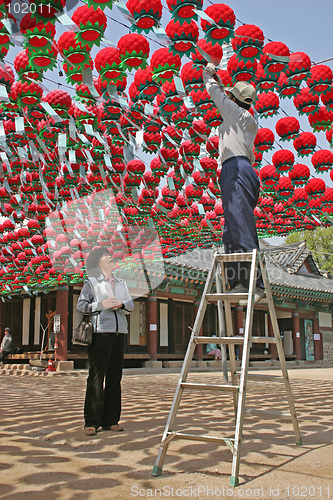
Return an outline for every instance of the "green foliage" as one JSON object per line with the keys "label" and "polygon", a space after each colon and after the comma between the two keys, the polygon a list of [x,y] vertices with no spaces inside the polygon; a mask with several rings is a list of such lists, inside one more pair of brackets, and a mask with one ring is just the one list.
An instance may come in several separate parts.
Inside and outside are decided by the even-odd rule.
{"label": "green foliage", "polygon": [[333,275],[333,227],[319,227],[315,230],[310,230],[292,233],[287,236],[285,242],[287,244],[298,242],[306,239],[306,245],[310,250],[315,261],[320,269],[328,271]]}

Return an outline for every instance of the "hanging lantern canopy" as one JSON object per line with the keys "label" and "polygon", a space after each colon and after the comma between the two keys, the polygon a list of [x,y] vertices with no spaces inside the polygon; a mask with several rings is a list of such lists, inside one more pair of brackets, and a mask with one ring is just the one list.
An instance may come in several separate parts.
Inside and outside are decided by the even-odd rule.
{"label": "hanging lantern canopy", "polygon": [[291,204],[300,209],[307,207],[308,201],[308,194],[304,188],[296,188],[293,195],[291,199]]}
{"label": "hanging lantern canopy", "polygon": [[262,93],[257,95],[257,99],[254,107],[258,113],[260,118],[267,118],[271,116],[278,114],[279,106],[280,102],[278,96],[272,92]]}
{"label": "hanging lantern canopy", "polygon": [[315,169],[316,173],[319,173],[327,171],[333,167],[333,154],[331,151],[327,150],[320,150],[312,154],[311,160],[312,164]]}
{"label": "hanging lantern canopy", "polygon": [[182,106],[182,102],[181,100],[177,101],[166,98],[165,94],[163,93],[162,93],[157,96],[156,103],[159,108],[159,112],[168,118],[170,118],[172,114],[178,110]]}
{"label": "hanging lantern canopy", "polygon": [[198,201],[201,197],[203,193],[203,189],[202,189],[199,187],[195,186],[192,184],[188,184],[185,188],[185,194],[190,204],[191,203],[195,201]]}
{"label": "hanging lantern canopy", "polygon": [[198,187],[205,189],[208,187],[209,181],[210,180],[208,176],[203,172],[199,171],[195,171],[194,173],[193,171],[192,177]]}
{"label": "hanging lantern canopy", "polygon": [[287,117],[285,118],[281,118],[276,124],[276,131],[277,133],[280,137],[282,141],[288,141],[292,140],[296,137],[297,137],[299,133],[300,127],[299,121],[294,117]]}
{"label": "hanging lantern canopy", "polygon": [[93,63],[91,58],[90,58],[87,63],[85,63],[81,65],[71,65],[67,63],[63,63],[63,69],[67,76],[66,81],[69,83],[73,83],[82,82],[83,78],[83,74],[84,70],[91,69],[92,71],[93,67]]}
{"label": "hanging lantern canopy", "polygon": [[56,31],[54,24],[50,21],[47,22],[43,21],[39,21],[35,18],[31,12],[24,15],[20,23],[20,31],[25,38],[28,42],[28,46],[29,50],[50,48],[52,47],[52,43],[55,37]]}
{"label": "hanging lantern canopy", "polygon": [[42,88],[32,82],[24,81],[17,81],[16,84],[15,89],[18,97],[18,101],[21,106],[30,108],[40,101],[43,93]]}
{"label": "hanging lantern canopy", "polygon": [[166,163],[161,161],[159,157],[155,157],[150,163],[150,166],[152,174],[155,176],[161,177],[165,175],[167,172],[169,168],[167,164]]}
{"label": "hanging lantern canopy", "polygon": [[289,81],[295,81],[299,82],[303,80],[307,81],[310,75],[311,61],[308,55],[303,52],[296,52],[291,54],[290,53],[290,58],[287,70],[286,71],[286,75]]}
{"label": "hanging lantern canopy", "polygon": [[72,102],[71,96],[65,91],[58,89],[56,89],[51,91],[44,97],[44,101],[48,103],[57,113],[60,117],[68,116],[68,112]]}
{"label": "hanging lantern canopy", "polygon": [[281,73],[277,83],[276,85],[276,89],[279,93],[280,98],[288,98],[290,99],[300,94],[301,89],[300,88],[300,82],[292,81],[290,82],[285,74],[286,73]]}
{"label": "hanging lantern canopy", "polygon": [[277,81],[281,73],[285,71],[287,67],[289,59],[290,53],[289,49],[284,43],[280,42],[268,42],[263,48],[263,52],[260,59],[260,62],[267,76],[271,77]]}
{"label": "hanging lantern canopy", "polygon": [[195,159],[199,157],[200,153],[200,145],[188,140],[187,140],[182,143],[180,148],[179,151],[181,155],[184,162],[188,162],[192,163],[193,159]]}
{"label": "hanging lantern canopy", "polygon": [[274,134],[270,129],[266,128],[259,128],[257,135],[254,142],[254,147],[256,151],[268,151],[273,148],[273,146],[275,138],[274,139]]}
{"label": "hanging lantern canopy", "polygon": [[317,132],[322,130],[326,130],[330,128],[332,124],[333,120],[333,110],[329,111],[327,111],[326,107],[322,106],[318,109],[318,110],[308,116],[308,119],[309,123],[313,130]]}
{"label": "hanging lantern canopy", "polygon": [[204,90],[193,90],[189,92],[189,95],[192,99],[194,105],[199,113],[200,114],[208,109],[212,108],[212,101],[206,89],[202,89]]}
{"label": "hanging lantern canopy", "polygon": [[221,3],[217,4],[211,5],[204,10],[205,14],[211,18],[213,22],[207,20],[202,18],[201,21],[201,26],[203,30],[206,33],[205,38],[214,45],[217,44],[229,43],[234,36],[235,15],[233,10],[227,5]]}
{"label": "hanging lantern canopy", "polygon": [[60,37],[58,41],[58,47],[59,51],[70,64],[74,66],[83,65],[89,61],[90,53],[90,49],[87,45],[83,45],[77,41],[76,37],[76,33],[73,31],[65,31]]}
{"label": "hanging lantern canopy", "polygon": [[257,66],[256,75],[256,79],[255,81],[257,90],[261,92],[268,92],[274,89],[278,79],[277,76],[269,76],[265,71],[261,63],[258,63]]}
{"label": "hanging lantern canopy", "polygon": [[302,132],[293,142],[294,148],[296,149],[298,156],[304,157],[309,155],[313,153],[317,143],[317,139],[316,139],[315,135],[309,132]]}
{"label": "hanging lantern canopy", "polygon": [[102,92],[98,82],[97,78],[93,78],[93,88],[95,89],[94,96],[92,93],[91,85],[83,84],[77,84],[76,87],[76,96],[77,94],[79,100],[83,102],[88,104],[92,104],[96,102],[96,98],[102,94]]}
{"label": "hanging lantern canopy", "polygon": [[217,161],[213,158],[208,157],[204,157],[200,159],[200,164],[204,171],[206,175],[212,177],[216,175],[216,173],[218,165]]}
{"label": "hanging lantern canopy", "polygon": [[49,49],[47,48],[42,51],[36,50],[38,51],[32,50],[29,54],[29,64],[31,68],[39,72],[43,71],[47,69],[54,69],[57,65],[56,61],[58,54],[58,50],[54,41],[52,47]]}
{"label": "hanging lantern canopy", "polygon": [[100,50],[97,54],[94,61],[96,69],[100,75],[102,81],[111,84],[117,84],[118,81],[123,79],[126,75],[123,70],[121,64],[120,53],[117,48],[108,47]]}
{"label": "hanging lantern canopy", "polygon": [[305,189],[309,196],[313,197],[311,198],[316,198],[320,197],[324,194],[326,186],[324,180],[320,178],[312,178],[310,179],[309,179],[305,186]]}
{"label": "hanging lantern canopy", "polygon": [[279,199],[285,200],[290,199],[293,195],[294,191],[294,187],[289,177],[290,176],[281,176],[278,181],[277,185],[276,186],[276,192]]}
{"label": "hanging lantern canopy", "polygon": [[273,154],[272,159],[273,164],[278,171],[280,172],[284,172],[289,171],[292,167],[294,163],[295,159],[294,155],[291,151],[282,149],[277,151]]}
{"label": "hanging lantern canopy", "polygon": [[206,142],[210,134],[210,130],[207,126],[203,120],[194,120],[191,127],[189,130],[189,134],[191,138],[195,143],[200,144]]}
{"label": "hanging lantern canopy", "polygon": [[161,48],[156,51],[152,54],[150,63],[153,73],[153,78],[158,82],[164,83],[168,81],[172,82],[174,74],[178,74],[181,66],[181,60],[178,55],[174,55],[166,48]]}
{"label": "hanging lantern canopy", "polygon": [[293,100],[294,104],[300,115],[309,115],[315,112],[319,109],[319,99],[318,95],[312,93],[309,88],[305,87],[300,90],[299,96],[298,94]]}
{"label": "hanging lantern canopy", "polygon": [[223,120],[217,108],[213,107],[212,108],[205,110],[205,112],[203,116],[203,119],[206,124],[209,128],[213,128],[218,127],[222,124]]}
{"label": "hanging lantern canopy", "polygon": [[309,77],[307,81],[307,85],[309,88],[312,94],[323,95],[332,90],[331,88],[333,77],[332,69],[325,65],[314,65],[311,69]]}
{"label": "hanging lantern canopy", "polygon": [[149,54],[149,43],[143,35],[133,33],[125,35],[119,39],[117,46],[119,53],[123,69],[130,69],[129,70],[141,68],[144,69],[147,65],[147,61]]}
{"label": "hanging lantern canopy", "polygon": [[198,17],[195,11],[195,9],[201,10],[203,5],[203,0],[167,0],[167,4],[168,8],[172,15],[172,19],[174,19],[181,24],[186,22],[190,22],[192,19],[197,20]]}
{"label": "hanging lantern canopy", "polygon": [[179,146],[181,142],[182,138],[182,133],[176,130],[176,128],[172,126],[168,126],[163,128],[161,135],[162,136],[163,146],[167,148],[173,148]]}
{"label": "hanging lantern canopy", "polygon": [[97,9],[83,5],[75,10],[72,16],[72,20],[80,29],[80,31],[76,32],[76,40],[83,46],[87,46],[91,49],[95,45],[99,46],[107,26],[107,18],[101,9],[98,6]]}
{"label": "hanging lantern canopy", "polygon": [[157,133],[144,132],[143,137],[143,142],[144,140],[143,147],[143,151],[152,154],[152,153],[156,153],[158,151],[161,144],[161,134]]}
{"label": "hanging lantern canopy", "polygon": [[309,178],[310,176],[310,170],[306,165],[302,164],[294,164],[293,168],[288,172],[288,174],[293,184],[293,185],[300,186],[305,184]]}
{"label": "hanging lantern canopy", "polygon": [[238,81],[255,82],[256,76],[257,62],[255,59],[254,61],[248,60],[247,61],[239,60],[235,54],[229,59],[227,67],[231,77],[234,84],[238,82]]}
{"label": "hanging lantern canopy", "polygon": [[126,5],[134,20],[136,24],[132,24],[132,30],[141,33],[149,33],[154,27],[158,27],[162,14],[162,5],[160,0],[128,0]]}
{"label": "hanging lantern canopy", "polygon": [[184,55],[190,56],[195,50],[195,46],[194,46],[197,41],[199,36],[199,32],[198,28],[196,24],[192,19],[190,23],[185,22],[184,25],[177,21],[171,20],[166,27],[165,31],[167,35],[170,39],[172,43],[169,48],[170,52],[174,55],[178,54],[181,58]]}
{"label": "hanging lantern canopy", "polygon": [[213,62],[217,67],[221,60],[223,55],[223,51],[221,46],[217,44],[214,45],[210,42],[204,39],[198,39],[197,44],[194,54],[192,54],[192,60],[194,65],[202,69],[207,65],[207,62]]}
{"label": "hanging lantern canopy", "polygon": [[183,105],[180,109],[180,110],[172,114],[172,120],[174,123],[175,127],[181,129],[181,130],[188,129],[193,121],[193,116],[188,112],[187,108]]}
{"label": "hanging lantern canopy", "polygon": [[261,29],[255,25],[244,24],[237,28],[235,32],[235,37],[231,41],[233,50],[235,51],[238,59],[245,61],[249,59],[252,61],[255,59],[259,60],[262,52],[262,48],[264,44],[264,35]]}

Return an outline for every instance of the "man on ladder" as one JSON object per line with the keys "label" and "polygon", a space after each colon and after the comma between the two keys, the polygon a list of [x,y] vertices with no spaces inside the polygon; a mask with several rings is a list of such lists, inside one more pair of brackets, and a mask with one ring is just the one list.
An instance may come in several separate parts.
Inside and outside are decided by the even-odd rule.
{"label": "man on ladder", "polygon": [[[259,248],[259,243],[253,211],[258,202],[260,187],[260,182],[252,166],[254,162],[253,144],[258,130],[257,124],[249,110],[256,98],[256,89],[248,82],[239,82],[226,94],[221,79],[217,76],[214,63],[209,63],[203,71],[203,79],[207,90],[224,120],[219,129],[219,150],[222,167],[220,182],[225,221],[223,235],[225,253],[247,252]],[[250,268],[248,263],[230,262],[227,266],[227,277],[232,293],[248,293]],[[259,301],[264,295],[264,288],[262,278],[259,271],[257,278],[255,294],[255,302]]]}

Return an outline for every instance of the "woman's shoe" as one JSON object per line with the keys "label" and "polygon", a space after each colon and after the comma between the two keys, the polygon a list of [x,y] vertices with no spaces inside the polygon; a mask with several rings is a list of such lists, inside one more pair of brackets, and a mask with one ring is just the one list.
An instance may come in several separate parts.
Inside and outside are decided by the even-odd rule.
{"label": "woman's shoe", "polygon": [[97,434],[97,431],[95,427],[85,427],[84,429],[86,436],[92,436]]}

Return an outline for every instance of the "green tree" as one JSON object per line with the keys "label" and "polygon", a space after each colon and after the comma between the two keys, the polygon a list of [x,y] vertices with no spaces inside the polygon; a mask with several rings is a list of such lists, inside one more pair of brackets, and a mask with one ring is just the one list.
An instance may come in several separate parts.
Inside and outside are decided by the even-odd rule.
{"label": "green tree", "polygon": [[292,233],[286,237],[285,243],[287,244],[305,240],[307,246],[310,250],[317,264],[320,269],[328,271],[333,275],[333,226],[329,227],[319,227],[315,230],[310,231],[310,230]]}

